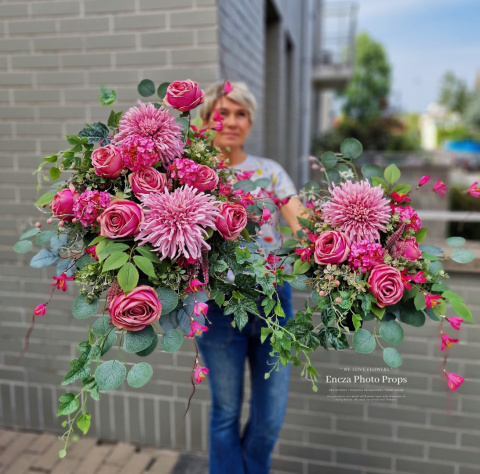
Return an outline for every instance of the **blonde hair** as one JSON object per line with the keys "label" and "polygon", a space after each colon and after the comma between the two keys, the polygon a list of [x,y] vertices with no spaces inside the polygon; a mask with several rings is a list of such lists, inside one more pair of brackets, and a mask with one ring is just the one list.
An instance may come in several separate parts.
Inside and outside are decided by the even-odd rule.
{"label": "blonde hair", "polygon": [[257,110],[257,106],[255,98],[248,88],[246,84],[242,82],[231,82],[233,89],[232,91],[225,95],[223,91],[224,87],[224,82],[221,82],[214,85],[205,92],[204,100],[200,108],[200,116],[205,121],[209,121],[214,109],[215,105],[220,98],[224,96],[233,101],[236,102],[246,108],[249,114],[250,121],[253,122],[255,119]]}

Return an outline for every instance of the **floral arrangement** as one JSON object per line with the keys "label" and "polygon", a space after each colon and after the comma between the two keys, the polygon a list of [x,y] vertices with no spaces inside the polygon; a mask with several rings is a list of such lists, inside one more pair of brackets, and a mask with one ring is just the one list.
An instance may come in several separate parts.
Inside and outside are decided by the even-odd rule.
{"label": "floral arrangement", "polygon": [[[31,260],[30,265],[36,269],[56,264],[50,297],[34,309],[31,330],[36,317],[45,315],[55,290],[67,291],[70,280],[81,286],[80,294],[73,304],[73,316],[80,319],[98,316],[89,329],[87,339],[79,344],[80,356],[74,360],[61,385],[81,382],[80,393],[66,393],[60,397],[57,416],[67,415],[65,445],[59,456],[65,456],[68,441],[75,425],[85,434],[89,429],[91,417],[85,406],[88,396],[98,401],[101,391],[115,390],[125,381],[135,389],[147,383],[153,375],[152,366],[146,362],[128,363],[116,359],[101,362],[101,358],[117,343],[125,352],[145,358],[157,348],[166,352],[178,351],[186,339],[206,331],[207,301],[209,297],[224,307],[225,314],[234,314],[233,324],[241,328],[247,323],[249,312],[267,319],[269,327],[276,329],[283,313],[274,286],[297,278],[272,265],[271,257],[255,242],[260,226],[271,218],[277,206],[266,191],[251,194],[268,186],[269,179],[250,180],[249,173],[236,174],[219,159],[220,150],[210,145],[216,133],[221,130],[223,117],[215,110],[213,124],[205,129],[199,117],[191,120],[190,111],[203,102],[204,92],[191,80],[160,84],[158,91],[151,80],[143,80],[138,87],[139,94],[148,98],[157,92],[160,101],[140,104],[123,113],[111,111],[107,123],[89,124],[76,135],[66,136],[71,148],[45,158],[37,171],[40,182],[53,180],[52,188],[37,201],[36,206],[47,215],[46,223],[56,229],[42,231],[42,221],[25,232],[15,246],[15,252],[26,253],[36,244],[47,244]],[[194,357],[191,380],[200,383],[209,371],[198,362],[198,348]],[[115,102],[115,92],[103,89],[100,99],[105,106]],[[255,303],[259,297],[263,298],[264,311]],[[227,275],[229,268],[236,273],[233,282]],[[167,106],[182,113],[176,119]],[[233,87],[226,82],[224,94],[228,94]],[[43,169],[50,164],[47,175]]]}
{"label": "floral arrangement", "polygon": [[[307,210],[304,218],[298,218],[305,229],[299,232],[299,240],[290,239],[284,243],[281,253],[295,254],[294,273],[308,286],[312,288],[311,303],[292,320],[287,322],[285,329],[313,351],[319,347],[341,349],[350,347],[347,335],[353,333],[352,344],[354,350],[363,354],[372,353],[378,344],[383,349],[383,359],[388,366],[396,368],[403,363],[397,348],[383,345],[397,346],[402,340],[404,335],[402,324],[418,327],[424,325],[426,317],[440,323],[439,336],[442,351],[459,341],[442,331],[445,320],[456,331],[464,321],[472,321],[472,315],[460,296],[452,291],[443,281],[449,276],[444,272],[441,261],[445,256],[443,250],[435,246],[422,244],[427,232],[415,210],[410,205],[410,192],[418,191],[429,182],[430,176],[423,176],[413,191],[412,185],[399,183],[401,171],[393,164],[383,170],[377,165],[367,164],[362,167],[359,175],[353,161],[362,153],[362,145],[356,139],[348,139],[343,142],[340,155],[328,151],[318,159],[312,157],[313,167],[322,171],[322,183],[307,183],[302,194],[306,201]],[[453,250],[450,258],[459,263],[467,263],[474,259],[474,253],[460,248],[466,241],[460,237],[450,237],[446,242]],[[446,371],[446,356],[442,365],[449,388],[455,390],[464,382],[463,376]],[[444,183],[438,179],[432,190],[443,197],[448,190]],[[305,375],[315,384],[317,374],[314,367],[306,367]],[[321,312],[321,323],[314,327],[312,314]],[[478,196],[478,183],[474,183],[467,192]],[[373,321],[373,331],[362,328],[364,321]],[[282,353],[282,347],[276,346],[276,350]]]}

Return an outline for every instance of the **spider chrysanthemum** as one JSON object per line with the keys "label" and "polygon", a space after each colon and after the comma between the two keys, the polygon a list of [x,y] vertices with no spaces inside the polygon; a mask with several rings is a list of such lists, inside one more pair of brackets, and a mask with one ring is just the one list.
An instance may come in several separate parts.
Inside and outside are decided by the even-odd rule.
{"label": "spider chrysanthemum", "polygon": [[348,181],[338,186],[334,186],[331,190],[331,200],[321,205],[322,214],[324,221],[332,227],[341,231],[347,235],[352,242],[358,242],[362,240],[367,240],[370,242],[378,241],[380,237],[379,231],[385,231],[390,217],[390,211],[389,202],[384,196],[381,186],[373,187],[366,181],[356,182]]}
{"label": "spider chrysanthemum", "polygon": [[136,238],[141,244],[150,243],[159,254],[160,259],[169,258],[174,259],[182,256],[195,259],[201,258],[202,250],[209,250],[211,246],[205,241],[208,235],[207,228],[216,229],[215,222],[219,213],[214,197],[198,191],[192,187],[187,185],[169,193],[167,189],[165,193],[159,194],[154,193],[142,196],[145,218],[140,228],[140,232]]}
{"label": "spider chrysanthemum", "polygon": [[142,103],[139,107],[131,107],[123,116],[119,123],[119,129],[113,140],[116,146],[121,147],[128,139],[133,137],[150,139],[154,145],[154,151],[162,163],[165,167],[176,158],[182,155],[183,151],[183,144],[182,140],[181,127],[176,121],[168,109],[163,106],[157,109],[154,105],[150,103],[146,104]]}

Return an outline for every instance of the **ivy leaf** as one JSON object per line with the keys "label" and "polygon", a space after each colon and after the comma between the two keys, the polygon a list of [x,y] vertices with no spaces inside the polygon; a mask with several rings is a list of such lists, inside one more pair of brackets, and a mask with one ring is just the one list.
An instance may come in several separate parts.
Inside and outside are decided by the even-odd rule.
{"label": "ivy leaf", "polygon": [[85,436],[88,432],[90,427],[91,419],[91,414],[87,413],[84,413],[78,418],[76,422],[77,426],[83,433]]}
{"label": "ivy leaf", "polygon": [[111,90],[105,87],[100,87],[101,94],[99,95],[99,99],[103,106],[110,105],[114,103],[117,97],[116,92],[115,90]]}
{"label": "ivy leaf", "polygon": [[243,264],[251,257],[251,253],[248,248],[242,248],[238,247],[236,250],[236,259],[239,264]]}
{"label": "ivy leaf", "polygon": [[108,119],[107,126],[112,129],[116,129],[122,116],[122,112],[120,112],[116,113],[112,110]]}
{"label": "ivy leaf", "polygon": [[151,378],[153,374],[153,369],[151,365],[145,362],[141,362],[133,366],[128,373],[127,382],[131,387],[135,388],[139,388],[145,385]]}
{"label": "ivy leaf", "polygon": [[78,136],[82,138],[86,137],[88,141],[88,144],[96,144],[101,142],[105,142],[104,144],[110,143],[110,139],[107,138],[110,133],[109,128],[102,123],[96,122],[88,125],[79,132]]}
{"label": "ivy leaf", "polygon": [[51,167],[49,170],[49,174],[51,177],[53,181],[55,181],[60,178],[61,174],[61,170],[56,167]]}
{"label": "ivy leaf", "polygon": [[118,282],[120,286],[125,293],[126,294],[131,291],[136,287],[138,282],[139,276],[138,272],[135,266],[132,263],[128,262],[122,266],[117,276]]}
{"label": "ivy leaf", "polygon": [[349,347],[348,341],[345,333],[344,333],[337,328],[331,327],[327,327],[327,339],[331,346],[336,350],[340,350],[345,349]]}
{"label": "ivy leaf", "polygon": [[126,375],[126,370],[125,365],[121,362],[117,360],[112,360],[106,362],[102,364],[96,369],[95,376],[95,380],[101,390],[108,391],[114,390],[120,386],[124,380]]}
{"label": "ivy leaf", "polygon": [[68,393],[63,395],[59,398],[60,404],[58,409],[57,416],[68,415],[75,412],[79,407],[79,402],[73,393]]}

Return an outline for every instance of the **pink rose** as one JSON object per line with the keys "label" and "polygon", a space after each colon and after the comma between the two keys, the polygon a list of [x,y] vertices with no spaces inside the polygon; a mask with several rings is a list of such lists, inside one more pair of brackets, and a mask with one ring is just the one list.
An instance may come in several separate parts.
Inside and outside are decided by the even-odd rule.
{"label": "pink rose", "polygon": [[128,179],[133,192],[138,197],[142,194],[146,194],[162,192],[167,184],[167,179],[165,174],[159,172],[155,169],[151,167],[144,167],[135,171],[128,176]]}
{"label": "pink rose", "polygon": [[132,201],[119,199],[112,201],[101,215],[100,218],[101,235],[105,236],[112,239],[135,235],[139,233],[139,227],[144,218],[144,214],[142,208]]}
{"label": "pink rose", "polygon": [[98,176],[115,179],[119,177],[125,167],[124,164],[120,149],[110,144],[103,147],[101,147],[93,151],[91,159],[92,159],[92,164],[95,170],[95,174]]}
{"label": "pink rose", "polygon": [[245,227],[247,223],[247,213],[245,209],[242,205],[228,202],[222,202],[219,206],[220,214],[217,218],[215,224],[220,234],[227,240],[233,240],[237,239],[241,232]]}
{"label": "pink rose", "polygon": [[412,261],[416,260],[420,258],[422,254],[419,248],[416,240],[413,236],[404,240],[399,241],[395,244],[394,251],[392,255],[395,258],[402,256]]}
{"label": "pink rose", "polygon": [[325,265],[330,264],[337,264],[346,260],[350,251],[350,241],[346,235],[339,231],[334,230],[332,231],[326,231],[320,234],[316,240],[315,247],[314,257],[317,264]]}
{"label": "pink rose", "polygon": [[196,107],[202,103],[204,99],[204,91],[198,87],[198,84],[190,80],[184,81],[176,81],[170,84],[167,89],[166,94],[163,100],[166,105],[170,106],[179,111],[184,112],[188,111]]}
{"label": "pink rose", "polygon": [[368,283],[370,286],[369,291],[376,297],[378,306],[383,307],[392,305],[398,302],[403,297],[404,287],[399,270],[386,264],[381,264],[373,268],[368,279]]}
{"label": "pink rose", "polygon": [[196,189],[200,191],[204,191],[208,190],[213,191],[218,184],[219,179],[217,173],[211,168],[205,165],[199,165],[195,180],[191,183]]}
{"label": "pink rose", "polygon": [[79,194],[71,184],[68,188],[63,189],[57,193],[53,199],[51,208],[53,215],[57,217],[66,222],[71,222],[74,216],[73,213],[73,205]]}
{"label": "pink rose", "polygon": [[113,299],[108,307],[110,314],[112,324],[118,328],[130,331],[139,331],[158,320],[162,310],[162,305],[154,289],[145,285],[141,285],[126,295],[122,292]]}

